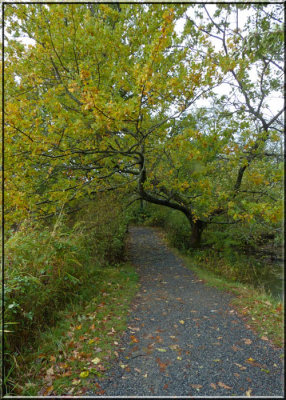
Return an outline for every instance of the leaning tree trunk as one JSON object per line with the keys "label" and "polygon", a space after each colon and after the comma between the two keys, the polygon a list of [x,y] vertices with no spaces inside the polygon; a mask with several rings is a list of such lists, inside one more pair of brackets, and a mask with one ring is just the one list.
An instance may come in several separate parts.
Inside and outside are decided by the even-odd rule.
{"label": "leaning tree trunk", "polygon": [[205,225],[202,221],[198,220],[196,222],[192,222],[191,225],[191,235],[190,244],[191,248],[199,248],[201,245],[201,239],[203,230],[205,226]]}

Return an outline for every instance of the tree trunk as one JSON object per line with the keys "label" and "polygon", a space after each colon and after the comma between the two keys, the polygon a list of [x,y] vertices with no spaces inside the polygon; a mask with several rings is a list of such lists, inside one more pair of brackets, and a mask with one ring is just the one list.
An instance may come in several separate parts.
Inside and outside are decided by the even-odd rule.
{"label": "tree trunk", "polygon": [[193,221],[191,224],[191,238],[190,242],[191,248],[199,248],[201,245],[201,238],[203,230],[205,226],[205,225],[202,221],[198,220],[194,223]]}

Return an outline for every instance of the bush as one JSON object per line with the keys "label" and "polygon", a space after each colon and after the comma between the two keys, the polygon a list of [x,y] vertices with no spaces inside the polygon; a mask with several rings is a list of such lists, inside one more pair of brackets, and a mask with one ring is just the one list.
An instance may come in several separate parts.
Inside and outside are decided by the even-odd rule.
{"label": "bush", "polygon": [[81,203],[82,211],[68,218],[63,216],[53,226],[37,225],[26,222],[20,228],[6,243],[5,292],[5,330],[10,331],[6,335],[6,347],[10,352],[19,351],[21,347],[36,336],[38,330],[43,330],[46,326],[54,323],[56,311],[63,308],[65,304],[76,298],[79,287],[87,282],[95,266],[104,266],[112,262],[118,262],[123,256],[126,222],[120,204],[111,196],[102,196],[93,202],[87,201]]}

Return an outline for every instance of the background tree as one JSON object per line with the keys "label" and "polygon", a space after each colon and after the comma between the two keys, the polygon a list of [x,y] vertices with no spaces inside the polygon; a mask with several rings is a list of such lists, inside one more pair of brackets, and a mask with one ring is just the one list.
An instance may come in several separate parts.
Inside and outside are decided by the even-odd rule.
{"label": "background tree", "polygon": [[[199,246],[203,229],[210,223],[229,224],[261,218],[268,222],[281,220],[281,152],[279,146],[282,110],[271,110],[268,103],[271,93],[281,91],[281,61],[283,35],[280,6],[219,5],[212,14],[206,6],[170,5],[68,5],[39,5],[7,5],[6,10],[7,26],[16,39],[9,39],[6,49],[6,132],[8,136],[6,163],[8,172],[12,178],[6,185],[12,220],[25,212],[45,215],[58,212],[61,207],[74,199],[103,191],[127,187],[146,201],[178,210],[185,214],[191,225],[191,246]],[[34,40],[36,44],[26,47],[18,42],[17,36],[24,34]],[[215,89],[219,87],[231,89],[222,96]],[[244,24],[239,23],[239,15],[249,15]],[[178,33],[178,21],[184,25],[183,32]]]}

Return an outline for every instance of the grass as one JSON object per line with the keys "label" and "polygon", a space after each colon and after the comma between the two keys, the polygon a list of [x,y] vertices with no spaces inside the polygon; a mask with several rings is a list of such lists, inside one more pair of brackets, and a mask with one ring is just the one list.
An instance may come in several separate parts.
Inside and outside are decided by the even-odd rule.
{"label": "grass", "polygon": [[[36,345],[30,347],[18,357],[16,370],[17,376],[17,383],[14,388],[15,393],[22,396],[73,395],[83,395],[87,390],[89,379],[96,376],[101,378],[109,367],[110,360],[116,356],[119,338],[126,327],[126,323],[130,302],[138,288],[137,275],[131,265],[125,263],[117,266],[111,266],[95,270],[87,286],[79,292],[81,300],[70,305],[63,311],[59,313],[59,322],[44,333],[40,333]],[[97,389],[99,394],[103,394],[99,385]]]}
{"label": "grass", "polygon": [[281,301],[266,293],[263,289],[255,288],[250,285],[232,281],[220,276],[218,276],[206,269],[201,265],[196,264],[192,257],[181,252],[176,249],[173,249],[178,256],[182,258],[186,266],[190,269],[195,272],[198,277],[204,281],[207,285],[212,286],[224,291],[228,291],[235,295],[232,304],[238,313],[242,316],[248,327],[254,330],[263,340],[272,342],[276,347],[284,347],[284,336],[283,323],[284,307]]}

